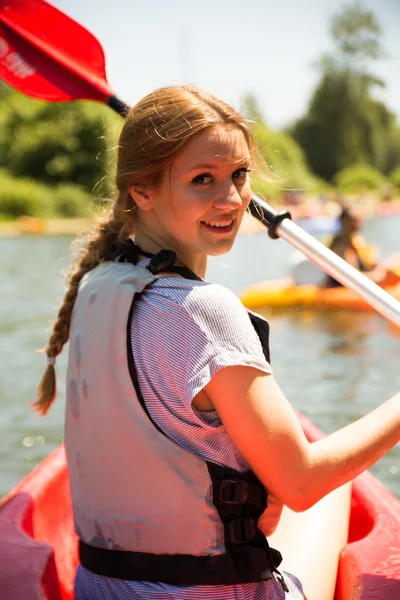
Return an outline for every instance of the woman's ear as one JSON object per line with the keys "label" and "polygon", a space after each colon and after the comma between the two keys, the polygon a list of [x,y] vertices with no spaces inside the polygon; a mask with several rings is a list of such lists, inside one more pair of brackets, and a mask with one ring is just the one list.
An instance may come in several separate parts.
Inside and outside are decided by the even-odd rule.
{"label": "woman's ear", "polygon": [[152,204],[151,197],[148,192],[148,188],[140,186],[132,186],[128,189],[136,205],[143,210],[149,210],[152,208]]}

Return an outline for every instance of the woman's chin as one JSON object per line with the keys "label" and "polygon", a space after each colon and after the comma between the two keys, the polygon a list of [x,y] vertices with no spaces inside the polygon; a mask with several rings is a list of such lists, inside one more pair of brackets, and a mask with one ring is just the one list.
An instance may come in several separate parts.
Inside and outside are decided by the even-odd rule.
{"label": "woman's chin", "polygon": [[232,249],[234,242],[234,240],[227,240],[222,244],[221,244],[216,247],[210,248],[206,255],[216,257],[222,255],[223,255],[227,253]]}

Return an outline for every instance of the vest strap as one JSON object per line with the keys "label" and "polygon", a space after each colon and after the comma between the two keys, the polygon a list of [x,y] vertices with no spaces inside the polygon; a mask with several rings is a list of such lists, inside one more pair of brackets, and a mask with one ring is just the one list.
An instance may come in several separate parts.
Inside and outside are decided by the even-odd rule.
{"label": "vest strap", "polygon": [[[238,551],[234,553],[203,556],[195,556],[182,554],[162,555],[147,553],[113,550],[93,547],[80,540],[79,545],[79,555],[82,566],[94,573],[109,577],[135,581],[161,582],[168,584],[181,586],[196,585],[235,585],[241,583],[257,582],[274,578],[276,570],[274,565],[269,565],[266,559],[265,549],[242,545],[238,547]],[[272,560],[279,564],[281,557],[278,551],[271,549]]]}
{"label": "vest strap", "polygon": [[242,504],[247,503],[263,510],[266,508],[266,494],[264,489],[258,486],[250,484],[242,479],[233,479],[213,480],[213,492],[214,500],[222,502],[225,504]]}
{"label": "vest strap", "polygon": [[168,269],[173,266],[176,260],[176,253],[172,251],[166,250],[161,250],[158,254],[152,257],[149,263],[146,268],[149,271],[154,275],[155,275],[164,270]]}
{"label": "vest strap", "polygon": [[253,541],[255,537],[256,533],[256,526],[254,520],[250,518],[240,518],[224,523],[225,531],[225,541],[234,544],[247,544]]}

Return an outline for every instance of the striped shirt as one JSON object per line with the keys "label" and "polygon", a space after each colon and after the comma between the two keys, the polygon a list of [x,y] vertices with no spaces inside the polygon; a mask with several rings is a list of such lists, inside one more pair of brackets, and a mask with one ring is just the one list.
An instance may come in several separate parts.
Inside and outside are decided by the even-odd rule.
{"label": "striped shirt", "polygon": [[[201,459],[243,471],[249,468],[244,458],[232,442],[215,411],[197,411],[191,401],[207,384],[216,372],[224,367],[238,365],[252,366],[267,374],[271,372],[270,365],[266,362],[259,339],[241,302],[231,291],[219,285],[173,277],[162,277],[146,288],[135,302],[131,331],[131,340],[141,392],[152,419],[169,438]],[[79,566],[75,586],[75,600],[201,600],[207,598],[218,600],[291,600],[303,598],[295,579],[288,575],[284,576],[291,590],[286,596],[277,580],[228,586],[175,586],[165,584],[119,580],[96,575]]]}

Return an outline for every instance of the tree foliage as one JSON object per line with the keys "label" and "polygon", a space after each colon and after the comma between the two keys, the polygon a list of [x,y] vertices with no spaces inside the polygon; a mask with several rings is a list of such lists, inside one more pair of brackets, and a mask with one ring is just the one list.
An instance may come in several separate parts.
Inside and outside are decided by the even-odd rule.
{"label": "tree foliage", "polygon": [[400,192],[400,166],[394,169],[390,174],[390,181],[397,191]]}
{"label": "tree foliage", "polygon": [[277,199],[287,190],[315,191],[319,186],[319,181],[308,169],[303,151],[296,141],[287,133],[274,131],[267,127],[257,101],[253,95],[247,95],[244,99],[243,111],[246,117],[253,122],[253,132],[257,141],[266,164],[267,169],[256,171],[253,177],[253,187],[255,192]]}
{"label": "tree foliage", "polygon": [[377,168],[364,164],[358,164],[345,168],[335,174],[334,181],[338,188],[343,191],[349,193],[354,193],[361,190],[382,190],[387,181],[387,180]]}
{"label": "tree foliage", "polygon": [[15,218],[24,215],[46,217],[50,215],[52,211],[51,198],[51,193],[47,186],[25,178],[17,179],[11,176],[6,170],[0,169],[0,216]]}
{"label": "tree foliage", "polygon": [[94,197],[76,184],[61,183],[55,186],[50,186],[36,180],[24,177],[14,177],[6,169],[0,169],[0,219],[18,218],[22,216],[49,217],[88,217],[94,204]]}
{"label": "tree foliage", "polygon": [[379,38],[382,32],[380,26],[372,12],[364,10],[359,2],[350,5],[346,5],[341,12],[333,16],[330,25],[330,33],[336,43],[339,57],[348,67],[353,68],[355,61],[362,63],[370,59],[374,60],[382,57],[384,52],[380,43]]}
{"label": "tree foliage", "polygon": [[317,65],[321,71],[321,79],[312,96],[306,115],[297,121],[290,131],[304,150],[309,164],[313,171],[321,177],[331,180],[335,173],[353,164],[366,163],[386,173],[393,169],[399,160],[400,144],[395,115],[390,112],[384,104],[374,98],[373,91],[376,86],[383,86],[383,82],[368,71],[368,63],[383,55],[380,39],[381,30],[372,12],[364,10],[358,3],[346,7],[331,20],[331,31],[336,47],[335,55],[323,56]]}
{"label": "tree foliage", "polygon": [[113,159],[111,150],[121,123],[117,116],[113,116],[108,108],[93,102],[47,103],[26,98],[17,92],[0,90],[0,167],[5,168],[14,176],[31,178],[49,185],[55,185],[70,182],[100,196],[109,194],[111,186],[109,166]]}

